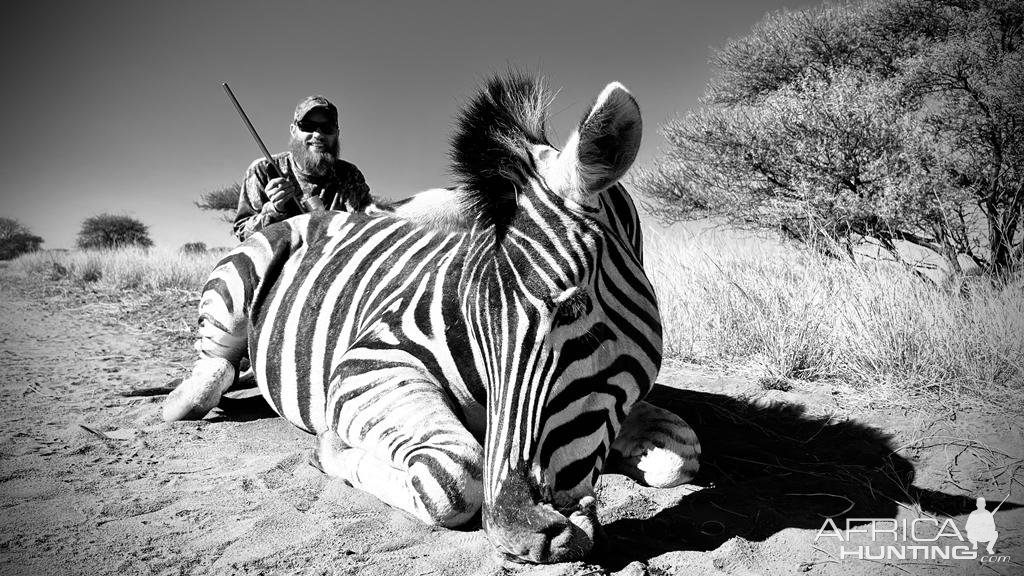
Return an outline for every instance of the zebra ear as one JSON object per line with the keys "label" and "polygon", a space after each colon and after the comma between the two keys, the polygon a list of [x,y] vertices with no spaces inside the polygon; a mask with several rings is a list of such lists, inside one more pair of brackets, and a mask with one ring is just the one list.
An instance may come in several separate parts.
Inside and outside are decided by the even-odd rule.
{"label": "zebra ear", "polygon": [[564,159],[573,164],[572,169],[576,172],[577,194],[584,197],[607,188],[617,182],[633,164],[638,152],[642,136],[642,121],[639,107],[635,100],[622,84],[615,81],[604,88],[570,140],[563,151]]}

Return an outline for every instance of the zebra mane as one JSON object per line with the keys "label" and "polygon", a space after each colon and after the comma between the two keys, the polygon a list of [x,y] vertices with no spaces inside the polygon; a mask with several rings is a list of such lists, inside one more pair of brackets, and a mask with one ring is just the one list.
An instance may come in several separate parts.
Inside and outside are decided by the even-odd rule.
{"label": "zebra mane", "polygon": [[481,92],[468,102],[457,119],[450,152],[452,171],[460,185],[463,207],[470,219],[487,226],[494,226],[499,239],[515,216],[520,175],[530,165],[525,153],[530,144],[548,144],[545,127],[550,99],[541,81],[516,71],[509,71],[504,75],[491,77]]}

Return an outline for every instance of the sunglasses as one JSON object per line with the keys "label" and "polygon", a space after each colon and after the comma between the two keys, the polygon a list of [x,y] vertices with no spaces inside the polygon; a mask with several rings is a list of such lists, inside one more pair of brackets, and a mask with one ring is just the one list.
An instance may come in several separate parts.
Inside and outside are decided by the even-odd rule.
{"label": "sunglasses", "polygon": [[333,134],[337,132],[339,128],[335,125],[330,123],[321,123],[303,120],[295,121],[295,124],[301,131],[310,133],[315,132],[319,132],[323,134]]}

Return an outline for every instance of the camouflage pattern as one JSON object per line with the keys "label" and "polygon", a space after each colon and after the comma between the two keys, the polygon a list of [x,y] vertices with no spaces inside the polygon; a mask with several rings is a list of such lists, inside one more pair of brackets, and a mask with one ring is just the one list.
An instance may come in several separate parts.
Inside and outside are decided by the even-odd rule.
{"label": "camouflage pattern", "polygon": [[[280,173],[289,178],[295,177],[301,187],[303,195],[314,195],[320,198],[327,210],[354,212],[365,211],[374,204],[363,175],[355,165],[340,159],[336,160],[332,175],[325,179],[319,179],[315,182],[306,179],[295,168],[290,151],[274,155],[275,163]],[[297,202],[288,202],[281,209],[283,216],[271,219],[261,211],[268,198],[265,192],[266,183],[277,176],[266,159],[261,158],[254,161],[248,168],[243,179],[236,216],[234,222],[234,234],[241,241],[270,224],[303,213]]]}

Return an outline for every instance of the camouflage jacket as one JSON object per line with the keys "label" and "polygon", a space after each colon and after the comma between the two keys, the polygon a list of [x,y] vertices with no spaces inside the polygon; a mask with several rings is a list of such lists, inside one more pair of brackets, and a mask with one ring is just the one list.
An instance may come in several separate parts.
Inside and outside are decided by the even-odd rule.
{"label": "camouflage jacket", "polygon": [[[356,166],[343,160],[337,159],[332,175],[324,180],[315,182],[307,180],[295,168],[289,151],[273,156],[278,170],[287,178],[295,177],[304,194],[318,195],[326,209],[354,212],[366,210],[376,205],[363,175]],[[235,236],[242,241],[268,224],[304,213],[297,202],[289,202],[280,210],[284,215],[271,219],[261,211],[268,198],[265,192],[266,183],[279,175],[270,169],[270,164],[264,157],[254,161],[246,170],[241,187],[237,211],[233,226]]]}

